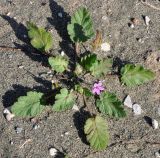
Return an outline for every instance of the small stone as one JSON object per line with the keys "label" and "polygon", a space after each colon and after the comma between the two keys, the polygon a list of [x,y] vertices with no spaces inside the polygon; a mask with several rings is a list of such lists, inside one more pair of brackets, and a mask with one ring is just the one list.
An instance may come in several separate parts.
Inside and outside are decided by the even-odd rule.
{"label": "small stone", "polygon": [[109,43],[105,42],[107,43],[102,43],[101,46],[101,50],[106,52],[110,51],[111,47]]}
{"label": "small stone", "polygon": [[137,152],[140,148],[135,144],[130,144],[126,145],[126,147],[129,151],[133,152]]}
{"label": "small stone", "polygon": [[62,135],[61,133],[61,137],[64,137],[63,133]]}
{"label": "small stone", "polygon": [[77,105],[75,103],[74,106],[73,105],[72,110],[79,111],[79,109]]}
{"label": "small stone", "polygon": [[19,65],[18,67],[19,69],[23,69],[25,67],[23,65]]}
{"label": "small stone", "polygon": [[3,111],[3,114],[10,114],[11,113],[6,107]]}
{"label": "small stone", "polygon": [[63,134],[68,135],[69,135],[69,132],[66,132]]}
{"label": "small stone", "polygon": [[158,152],[155,152],[155,156],[156,158],[160,158],[160,152],[156,151]]}
{"label": "small stone", "polygon": [[30,4],[33,4],[32,0],[31,2],[30,0]]}
{"label": "small stone", "polygon": [[129,26],[130,28],[134,28],[135,27],[134,24],[130,24]]}
{"label": "small stone", "polygon": [[154,119],[152,121],[152,125],[154,129],[158,129],[158,121]]}
{"label": "small stone", "polygon": [[60,12],[59,11],[58,15],[61,19],[63,16],[64,15]]}
{"label": "small stone", "polygon": [[15,116],[14,114],[10,113],[8,114],[6,114],[6,119],[7,121],[11,121]]}
{"label": "small stone", "polygon": [[10,16],[11,13],[9,12],[5,15]]}
{"label": "small stone", "polygon": [[12,141],[10,141],[10,144],[13,145],[15,143]]}
{"label": "small stone", "polygon": [[124,105],[130,108],[132,108],[132,104],[131,97],[128,95],[125,99],[124,101]]}
{"label": "small stone", "polygon": [[52,156],[56,156],[58,151],[56,151],[58,150],[54,148],[50,148],[49,150],[49,154]]}
{"label": "small stone", "polygon": [[64,51],[61,51],[61,56],[64,56],[65,55]]}
{"label": "small stone", "polygon": [[41,127],[39,126],[41,125],[35,124],[33,125],[33,129],[35,129],[35,130]]}
{"label": "small stone", "polygon": [[147,26],[148,26],[151,20],[149,20],[151,19],[147,16],[144,17],[145,23]]}
{"label": "small stone", "polygon": [[141,106],[138,104],[133,104],[133,111],[135,115],[140,115],[142,112]]}
{"label": "small stone", "polygon": [[17,17],[13,17],[13,19],[17,20]]}
{"label": "small stone", "polygon": [[16,127],[15,130],[17,134],[21,133],[23,129],[24,128],[19,127]]}

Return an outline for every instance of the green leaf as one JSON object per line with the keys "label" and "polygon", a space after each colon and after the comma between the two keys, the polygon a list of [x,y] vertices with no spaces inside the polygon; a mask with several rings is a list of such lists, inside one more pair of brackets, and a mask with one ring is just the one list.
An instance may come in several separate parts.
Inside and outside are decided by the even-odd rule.
{"label": "green leaf", "polygon": [[111,72],[113,61],[111,58],[106,58],[108,59],[103,59],[99,61],[94,63],[92,67],[90,69],[92,75],[96,77],[101,77],[101,76],[106,74],[110,72]]}
{"label": "green leaf", "polygon": [[86,122],[84,127],[84,131],[87,136],[87,140],[90,144],[93,149],[98,150],[102,150],[106,148],[108,146],[109,142],[109,135],[107,126],[105,121],[102,117],[98,116],[94,117],[96,118],[89,118]]}
{"label": "green leaf", "polygon": [[96,77],[101,77],[101,76],[106,74],[111,71],[112,67],[113,61],[111,58],[107,58],[99,60],[97,58],[96,54],[89,54],[81,58],[81,63],[80,63],[83,68],[87,71],[91,72],[92,75]]}
{"label": "green leaf", "polygon": [[31,40],[31,44],[32,46],[40,51],[44,52],[48,52],[52,47],[53,45],[53,41],[51,33],[47,32],[44,28],[39,28],[34,24],[30,22],[27,22],[28,35]]}
{"label": "green leaf", "polygon": [[68,34],[69,34],[72,41],[76,43],[76,42],[81,43],[81,42],[85,42],[89,39],[94,35],[93,26],[92,20],[89,13],[86,8],[82,7],[80,8],[79,8],[71,18],[71,23],[67,25]]}
{"label": "green leaf", "polygon": [[83,68],[87,71],[90,71],[93,66],[98,63],[98,62],[96,54],[87,54],[89,55],[85,55],[85,56],[81,58],[81,62],[80,63]]}
{"label": "green leaf", "polygon": [[89,89],[85,87],[83,87],[79,85],[75,85],[75,90],[79,93],[86,96],[86,97],[90,97],[93,96],[93,95]]}
{"label": "green leaf", "polygon": [[65,88],[64,88],[60,90],[60,94],[57,94],[55,97],[56,100],[54,105],[53,106],[53,110],[58,112],[60,111],[64,111],[72,108],[75,102],[75,97],[72,92],[70,92]]}
{"label": "green leaf", "polygon": [[153,80],[155,77],[155,75],[151,70],[145,69],[141,66],[139,65],[128,64],[126,65],[123,67],[122,66],[121,73],[121,81],[125,84],[130,87],[132,87],[136,85],[141,85],[139,84],[147,83],[149,81]]}
{"label": "green leaf", "polygon": [[43,93],[33,92],[32,91],[27,93],[27,96],[23,96],[19,97],[17,102],[15,102],[11,108],[12,113],[16,115],[16,116],[20,116],[24,117],[26,116],[30,116],[32,117],[37,115],[42,112],[43,108],[44,110],[44,105],[41,104],[41,100],[43,95]]}
{"label": "green leaf", "polygon": [[122,105],[122,102],[115,96],[117,95],[107,92],[103,92],[100,96],[100,98],[96,101],[96,105],[103,114],[107,114],[107,115],[116,117],[117,118],[125,117],[126,115],[126,111],[125,113],[124,109]]}
{"label": "green leaf", "polygon": [[63,73],[61,72],[63,72],[67,69],[68,65],[68,60],[62,56],[57,56],[55,57],[49,57],[48,61],[54,71],[55,70],[57,72]]}

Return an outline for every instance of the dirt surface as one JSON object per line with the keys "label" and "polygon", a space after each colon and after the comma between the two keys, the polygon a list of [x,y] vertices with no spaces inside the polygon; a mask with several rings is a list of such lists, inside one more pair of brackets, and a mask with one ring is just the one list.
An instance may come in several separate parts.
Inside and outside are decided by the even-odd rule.
{"label": "dirt surface", "polygon": [[[19,95],[26,95],[26,92],[33,89],[42,92],[46,92],[51,89],[51,76],[47,75],[49,69],[47,66],[47,60],[46,56],[37,54],[28,43],[27,35],[25,26],[25,22],[29,20],[33,21],[38,25],[46,28],[52,32],[54,40],[54,47],[53,54],[63,49],[68,56],[73,56],[73,50],[66,34],[66,25],[72,13],[80,6],[86,6],[90,11],[94,20],[95,28],[103,31],[103,40],[111,42],[111,51],[106,53],[104,52],[97,52],[98,55],[104,57],[108,55],[114,57],[116,65],[122,61],[134,63],[139,63],[146,66],[144,61],[150,53],[158,52],[160,45],[160,11],[144,5],[137,0],[59,0],[55,1],[51,0],[0,0],[0,46],[18,47],[22,50],[9,50],[0,48],[0,158],[46,158],[50,157],[48,149],[53,146],[61,152],[66,152],[71,158],[82,158],[86,157],[91,158],[155,158],[155,152],[160,151],[160,129],[154,130],[150,125],[150,118],[153,118],[160,122],[160,116],[158,113],[158,108],[160,105],[159,93],[160,94],[159,80],[158,75],[156,81],[131,89],[121,85],[117,78],[107,78],[107,87],[108,91],[115,92],[122,101],[127,94],[131,96],[133,101],[141,105],[143,112],[140,116],[135,117],[130,109],[126,109],[129,115],[124,119],[117,120],[107,118],[110,134],[110,145],[106,150],[99,152],[94,152],[85,142],[82,130],[82,126],[87,115],[84,111],[82,112],[69,111],[60,113],[42,114],[39,129],[33,129],[33,124],[29,119],[15,118],[12,122],[7,122],[3,115],[3,109],[12,105]],[[131,18],[137,18],[140,23],[131,29],[128,24],[131,23]],[[148,0],[149,3],[160,8],[160,2],[155,0]],[[148,16],[151,20],[150,25],[146,27],[143,17]],[[17,126],[23,129],[21,133],[17,134],[15,130]],[[26,143],[21,149],[20,146],[29,138],[33,141]],[[62,18],[57,15],[60,11],[63,16]],[[83,103],[76,103],[81,107]],[[59,157],[63,157],[61,154]]]}

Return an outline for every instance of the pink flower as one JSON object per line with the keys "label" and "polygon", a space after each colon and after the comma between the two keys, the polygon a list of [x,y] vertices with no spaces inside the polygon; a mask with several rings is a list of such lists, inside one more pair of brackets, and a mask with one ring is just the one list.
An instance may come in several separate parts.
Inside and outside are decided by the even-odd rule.
{"label": "pink flower", "polygon": [[104,91],[105,88],[104,87],[102,84],[102,81],[97,82],[99,83],[95,83],[92,89],[92,93],[95,94],[100,95],[101,92]]}

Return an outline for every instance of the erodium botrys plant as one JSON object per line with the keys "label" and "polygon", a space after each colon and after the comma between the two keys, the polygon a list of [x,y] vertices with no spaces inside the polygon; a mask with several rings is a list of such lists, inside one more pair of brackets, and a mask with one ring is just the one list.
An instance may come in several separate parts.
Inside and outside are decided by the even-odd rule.
{"label": "erodium botrys plant", "polygon": [[[92,148],[96,150],[101,150],[106,148],[109,144],[109,134],[107,125],[106,121],[102,116],[106,115],[108,117],[122,118],[126,116],[126,113],[122,101],[114,93],[108,92],[105,86],[103,81],[108,73],[111,75],[116,73],[112,71],[113,59],[111,58],[100,58],[96,55],[95,50],[101,45],[102,39],[102,35],[100,31],[96,31],[96,37],[91,43],[90,41],[92,50],[87,52],[87,54],[80,51],[83,44],[84,43],[91,39],[94,35],[93,23],[90,15],[87,9],[83,7],[80,7],[71,18],[71,20],[67,27],[68,33],[71,40],[75,46],[75,54],[77,57],[74,63],[75,67],[73,71],[70,65],[70,59],[65,55],[60,55],[52,56],[48,58],[48,62],[50,65],[53,72],[55,72],[55,77],[59,77],[59,82],[55,84],[53,94],[50,96],[46,97],[45,94],[34,91],[28,92],[26,96],[22,96],[18,98],[17,102],[15,102],[11,108],[12,113],[17,116],[24,117],[34,117],[41,113],[46,107],[50,107],[54,111],[58,112],[71,109],[76,103],[77,96],[82,96],[85,106],[88,106],[87,100],[92,97],[95,101],[91,105],[96,107],[91,109],[96,109],[94,112],[88,107],[89,112],[90,116],[86,121],[84,127],[84,133],[86,134],[86,138]],[[132,87],[142,84],[154,79],[155,76],[153,72],[138,65],[130,64],[126,64],[121,68],[120,72],[116,72],[119,76],[121,83],[127,86]],[[28,35],[31,40],[31,45],[38,50],[42,52],[48,52],[52,47],[53,42],[51,34],[42,28],[38,28],[34,23],[28,22],[27,25],[28,31]],[[92,84],[86,82],[83,75],[88,74],[94,79]],[[70,85],[62,86],[61,81],[61,77],[68,82],[70,81],[72,84]],[[50,98],[54,97],[54,104],[47,104],[46,98]]]}

